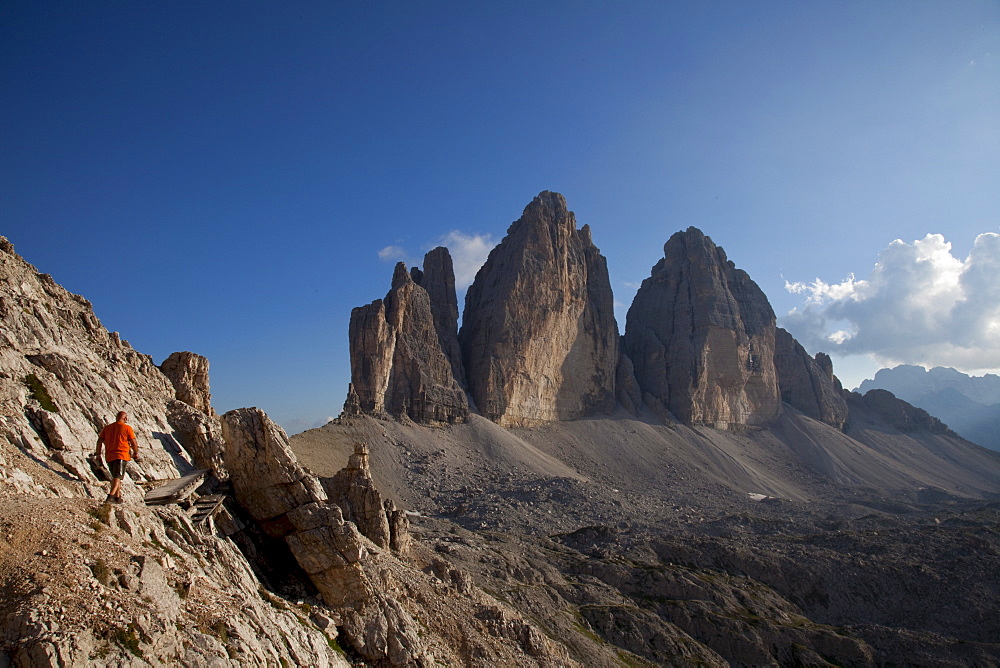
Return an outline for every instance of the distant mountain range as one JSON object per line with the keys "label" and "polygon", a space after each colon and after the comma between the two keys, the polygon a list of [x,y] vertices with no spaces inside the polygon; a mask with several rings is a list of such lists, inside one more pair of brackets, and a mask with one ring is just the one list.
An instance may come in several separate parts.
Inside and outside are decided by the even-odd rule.
{"label": "distant mountain range", "polygon": [[862,393],[875,389],[888,390],[899,398],[923,409],[944,422],[953,430],[965,438],[985,447],[1000,451],[1000,376],[989,374],[979,377],[967,375],[952,368],[936,367],[928,370],[921,366],[901,365],[891,369],[883,369],[877,372],[874,379],[864,381],[857,390]]}

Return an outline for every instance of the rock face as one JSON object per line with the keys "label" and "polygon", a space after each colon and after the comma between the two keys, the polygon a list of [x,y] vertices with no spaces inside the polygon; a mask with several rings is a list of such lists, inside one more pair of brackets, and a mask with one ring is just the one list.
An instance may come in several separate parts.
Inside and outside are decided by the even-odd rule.
{"label": "rock face", "polygon": [[664,246],[664,257],[653,267],[651,277],[644,280],[628,312],[624,347],[634,366],[636,379],[643,392],[661,403],[680,420],[689,424],[764,424],[780,414],[781,404],[774,362],[775,316],[765,296],[751,278],[727,259],[725,252],[694,227],[673,235]]}
{"label": "rock face", "polygon": [[195,467],[211,469],[219,480],[226,480],[229,476],[225,462],[225,444],[222,433],[221,421],[217,415],[208,415],[179,400],[173,400],[167,404],[167,419],[174,432],[190,454]]}
{"label": "rock face", "polygon": [[[464,390],[454,376],[452,361],[443,350],[429,292],[415,282],[403,264],[399,263],[395,269],[391,289],[384,299],[352,310],[350,325],[352,383],[345,409],[346,414],[361,412],[376,415],[406,416],[417,422],[432,424],[463,422],[468,414],[468,404]],[[438,294],[438,269],[436,265],[430,274]]]}
{"label": "rock face", "polygon": [[[88,461],[101,427],[113,421],[118,410],[126,410],[139,442],[141,461],[129,464],[129,477],[150,480],[175,478],[195,468],[195,451],[205,455],[202,462],[212,459],[206,444],[193,443],[171,424],[169,405],[175,401],[175,388],[148,356],[138,353],[116,333],[107,332],[95,315],[89,301],[62,288],[50,275],[41,273],[15,253],[13,245],[0,236],[0,436],[37,459],[58,467],[68,480],[83,481],[91,495],[103,497],[105,491],[97,485],[101,478]],[[46,491],[53,496],[67,494],[62,485],[54,482]],[[124,495],[136,498],[141,492],[133,485],[125,485]],[[13,473],[0,470],[0,482]],[[209,419],[203,412],[192,408],[201,417],[191,419]]]}
{"label": "rock face", "polygon": [[186,403],[207,415],[214,416],[215,412],[212,407],[209,380],[209,362],[207,358],[191,352],[174,352],[158,367],[169,378],[176,392],[176,398]]}
{"label": "rock face", "polygon": [[355,523],[362,534],[378,546],[401,553],[407,551],[410,543],[409,524],[404,511],[397,510],[391,500],[382,498],[372,479],[368,461],[368,447],[362,443],[357,443],[346,467],[331,478],[322,479],[322,485],[330,500],[340,506],[346,519]]}
{"label": "rock face", "polygon": [[782,400],[811,417],[841,429],[847,420],[848,409],[841,384],[833,374],[832,360],[823,352],[811,358],[801,345],[784,329],[777,327],[775,341],[775,362]]}
{"label": "rock face", "polygon": [[[410,665],[422,660],[425,653],[417,631],[419,627],[399,603],[386,595],[391,575],[369,554],[378,547],[360,534],[355,525],[344,520],[341,507],[329,502],[321,483],[299,465],[283,431],[258,409],[238,409],[221,416],[227,446],[226,458],[237,500],[270,536],[284,539],[298,563],[308,575],[328,605],[344,608],[344,625],[347,640],[366,660],[394,665]],[[361,473],[361,464],[367,473],[366,459],[355,459],[355,471]]]}
{"label": "rock face", "polygon": [[438,247],[425,254],[422,271],[415,267],[411,269],[411,276],[415,282],[426,290],[429,296],[432,316],[441,349],[451,364],[453,377],[460,385],[465,386],[465,374],[461,348],[458,339],[458,310],[453,263],[450,253],[446,247]]}
{"label": "rock face", "polygon": [[614,411],[615,402],[615,380],[618,361],[618,337],[606,261],[592,242],[588,225],[577,231],[575,218],[561,195],[546,191],[534,199],[508,230],[506,237],[490,254],[467,293],[460,339],[471,396],[481,414],[504,426],[527,426]]}
{"label": "rock face", "polygon": [[463,422],[471,409],[504,427],[523,427],[613,412],[618,404],[633,415],[648,410],[664,421],[718,426],[766,424],[780,414],[783,401],[824,422],[842,428],[848,411],[828,356],[810,357],[785,331],[776,329],[774,312],[759,287],[727,258],[725,252],[694,227],[672,236],[629,309],[625,336],[619,338],[606,262],[592,241],[588,225],[578,229],[562,195],[546,191],[533,200],[491,253],[467,293],[461,332],[456,333],[458,314],[453,266],[447,248],[435,248],[425,256],[423,269],[397,265],[387,298],[353,310],[350,327],[352,379],[343,413],[403,417],[426,424]]}

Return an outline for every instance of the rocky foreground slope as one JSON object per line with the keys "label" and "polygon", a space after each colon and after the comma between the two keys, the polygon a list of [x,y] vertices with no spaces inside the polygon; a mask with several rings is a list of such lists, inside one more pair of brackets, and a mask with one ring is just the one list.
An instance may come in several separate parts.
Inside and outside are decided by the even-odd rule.
{"label": "rocky foreground slope", "polygon": [[[550,639],[514,608],[480,589],[468,577],[441,570],[431,549],[410,537],[405,514],[381,496],[370,475],[365,447],[359,444],[326,480],[316,477],[298,463],[283,432],[257,409],[241,409],[218,417],[210,407],[206,360],[190,353],[174,354],[159,367],[102,326],[85,299],[71,294],[19,257],[8,240],[0,238],[0,316],[3,320],[0,377],[0,665],[34,666],[179,665],[424,665],[443,664],[575,665],[566,648]],[[106,505],[106,471],[89,460],[99,429],[124,408],[139,438],[141,459],[130,464],[124,505]],[[198,469],[212,469],[212,475],[182,504],[145,506],[143,492]],[[202,523],[188,503],[212,491],[225,497],[216,514]]]}

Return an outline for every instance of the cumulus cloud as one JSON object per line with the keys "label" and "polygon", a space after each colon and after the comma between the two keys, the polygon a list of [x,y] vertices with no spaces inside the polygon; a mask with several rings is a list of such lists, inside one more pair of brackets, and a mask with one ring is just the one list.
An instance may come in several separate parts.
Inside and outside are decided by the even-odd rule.
{"label": "cumulus cloud", "polygon": [[941,234],[929,234],[923,239],[908,243],[897,239],[879,254],[877,262],[868,279],[857,279],[853,274],[839,283],[830,284],[818,278],[810,283],[786,281],[786,290],[805,297],[804,307],[793,309],[780,322],[808,348],[844,355],[869,354],[885,365],[902,363],[951,366],[970,372],[1000,369],[1000,234],[988,233],[978,236],[968,257],[963,260],[952,255],[952,246]]}
{"label": "cumulus cloud", "polygon": [[[479,269],[485,262],[490,252],[496,243],[490,234],[472,234],[453,229],[425,246],[426,251],[438,246],[446,246],[452,258],[457,290],[462,292],[471,285]],[[386,262],[403,262],[409,266],[417,266],[421,262],[414,260],[406,249],[399,245],[389,245],[378,251],[379,258]]]}
{"label": "cumulus cloud", "polygon": [[390,262],[407,261],[407,253],[403,248],[397,245],[389,245],[378,251],[378,257],[383,261]]}
{"label": "cumulus cloud", "polygon": [[491,235],[487,234],[468,234],[457,230],[453,230],[438,239],[437,244],[448,248],[453,260],[457,290],[463,290],[469,287],[473,281],[478,270],[485,262],[491,250],[496,244]]}

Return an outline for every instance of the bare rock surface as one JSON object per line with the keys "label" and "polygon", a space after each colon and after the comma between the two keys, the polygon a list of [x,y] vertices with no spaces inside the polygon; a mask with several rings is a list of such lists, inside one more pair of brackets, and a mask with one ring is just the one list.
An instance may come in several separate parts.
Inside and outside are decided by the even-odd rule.
{"label": "bare rock surface", "polygon": [[750,277],[727,259],[725,252],[696,228],[674,234],[664,246],[664,257],[653,267],[651,277],[644,280],[628,312],[623,348],[632,361],[639,387],[659,401],[681,421],[690,424],[751,425],[768,423],[780,413],[781,402],[774,362],[775,317],[767,299]]}
{"label": "bare rock surface", "polygon": [[[15,253],[12,243],[0,238],[0,392],[0,429],[6,442],[47,463],[58,476],[42,485],[49,496],[88,494],[103,497],[99,474],[87,459],[96,447],[97,435],[106,424],[113,422],[119,409],[127,412],[139,443],[141,461],[129,464],[129,476],[140,481],[176,478],[194,468],[187,438],[171,427],[168,405],[175,400],[175,388],[148,356],[137,352],[117,334],[104,329],[86,298],[69,293],[46,274],[41,273]],[[21,486],[42,492],[17,474]],[[125,494],[135,495],[135,487],[127,484]]]}
{"label": "bare rock surface", "polygon": [[336,629],[321,630],[309,617],[310,604],[295,605],[263,589],[246,558],[229,539],[199,531],[180,507],[107,506],[85,498],[54,499],[11,493],[9,488],[0,486],[0,580],[5,604],[0,612],[0,663],[17,666],[105,666],[189,665],[193,666],[350,665],[336,645]]}
{"label": "bare rock surface", "polygon": [[391,499],[383,499],[372,478],[368,460],[368,449],[365,443],[357,443],[346,467],[330,478],[323,478],[321,482],[331,501],[340,506],[346,519],[355,523],[362,534],[381,548],[391,548],[398,553],[406,552],[410,544],[408,521],[405,512],[397,509]]}
{"label": "bare rock surface", "polygon": [[449,423],[463,421],[468,414],[468,402],[464,390],[453,374],[453,363],[442,347],[438,332],[439,323],[446,317],[440,314],[448,306],[439,304],[439,318],[436,322],[429,293],[415,282],[403,263],[395,267],[391,289],[384,299],[352,310],[349,335],[350,341],[352,381],[344,412],[405,417],[421,423]]}
{"label": "bare rock surface", "polygon": [[415,267],[411,269],[411,275],[415,282],[427,291],[430,302],[432,316],[441,349],[451,364],[453,377],[460,385],[465,386],[465,373],[461,348],[458,338],[458,321],[459,315],[452,258],[447,248],[437,247],[425,254],[422,271]]}
{"label": "bare rock surface", "polygon": [[775,341],[775,363],[782,400],[814,418],[841,429],[848,417],[848,408],[843,389],[838,379],[833,375],[832,362],[828,355],[818,353],[811,358],[801,345],[784,329],[777,327]]}
{"label": "bare rock surface", "polygon": [[226,480],[229,476],[225,461],[225,444],[222,431],[221,421],[217,415],[204,413],[179,400],[172,400],[167,405],[167,420],[180,442],[182,442],[196,467],[202,469],[211,469],[219,480]]}
{"label": "bare rock surface", "polygon": [[164,360],[158,368],[169,378],[176,392],[177,399],[210,416],[214,416],[215,412],[211,405],[211,398],[209,376],[209,369],[210,365],[208,359],[195,353],[185,351],[173,353]]}
{"label": "bare rock surface", "polygon": [[524,426],[612,412],[615,405],[615,379],[618,362],[618,333],[613,312],[613,299],[605,260],[592,241],[588,225],[577,231],[575,218],[561,194],[544,191],[525,208],[522,217],[510,225],[506,237],[491,253],[468,291],[460,336],[470,392],[481,414],[505,426]]}

